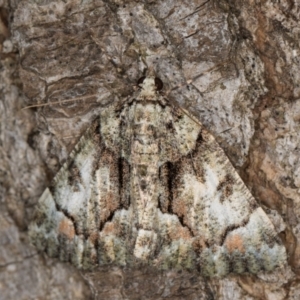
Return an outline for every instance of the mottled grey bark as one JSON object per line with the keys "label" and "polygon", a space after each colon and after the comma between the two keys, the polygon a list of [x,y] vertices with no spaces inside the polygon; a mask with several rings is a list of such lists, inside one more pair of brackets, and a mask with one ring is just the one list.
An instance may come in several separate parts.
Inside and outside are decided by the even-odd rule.
{"label": "mottled grey bark", "polygon": [[[295,1],[253,1],[247,0],[197,1],[174,0],[162,1],[45,1],[4,1],[0,2],[1,97],[0,214],[0,299],[232,299],[298,299],[300,294],[299,275],[300,203],[299,194],[300,180],[299,139],[300,94],[299,59],[299,4]],[[205,280],[195,273],[158,273],[150,271],[109,268],[90,273],[84,273],[37,252],[29,243],[26,230],[38,198],[74,145],[80,135],[103,106],[129,95],[146,67],[152,67],[165,84],[164,88],[169,97],[193,113],[215,136],[255,197],[269,215],[286,246],[289,257],[287,268],[271,274],[232,276],[222,279]],[[58,102],[40,108],[21,110],[24,106]],[[170,89],[181,86],[169,93]]]}

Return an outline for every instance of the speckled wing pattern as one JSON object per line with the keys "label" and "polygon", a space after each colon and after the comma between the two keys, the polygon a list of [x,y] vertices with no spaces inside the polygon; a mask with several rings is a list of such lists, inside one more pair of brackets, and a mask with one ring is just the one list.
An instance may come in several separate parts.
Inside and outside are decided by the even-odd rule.
{"label": "speckled wing pattern", "polygon": [[82,137],[54,179],[50,187],[46,189],[39,200],[34,220],[30,226],[30,237],[39,250],[46,251],[49,256],[70,262],[79,268],[88,269],[102,265],[135,266],[146,265],[160,269],[197,269],[205,276],[224,276],[230,272],[237,273],[268,271],[284,265],[286,258],[286,252],[268,217],[252,196],[224,153],[211,134],[185,111],[171,104],[156,90],[154,77],[149,76],[145,78],[138,91],[125,101],[105,108]]}

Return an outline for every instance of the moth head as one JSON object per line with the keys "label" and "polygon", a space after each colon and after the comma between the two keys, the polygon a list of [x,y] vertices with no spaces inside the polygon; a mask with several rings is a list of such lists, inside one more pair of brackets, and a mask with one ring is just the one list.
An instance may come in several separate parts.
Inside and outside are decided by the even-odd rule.
{"label": "moth head", "polygon": [[163,82],[158,77],[150,76],[143,76],[145,77],[141,77],[138,81],[138,85],[141,89],[141,91],[140,95],[143,97],[150,97],[155,96],[157,91],[160,91],[163,87]]}

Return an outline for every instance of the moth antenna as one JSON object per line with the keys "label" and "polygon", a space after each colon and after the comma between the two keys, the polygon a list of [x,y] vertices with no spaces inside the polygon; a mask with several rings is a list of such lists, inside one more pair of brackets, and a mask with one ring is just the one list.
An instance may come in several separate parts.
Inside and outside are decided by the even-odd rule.
{"label": "moth antenna", "polygon": [[220,64],[217,64],[217,65],[210,68],[204,71],[189,79],[187,79],[185,84],[178,85],[174,87],[169,90],[167,95],[171,92],[177,89],[179,89],[185,86],[189,85],[194,82],[194,81],[207,73],[212,71],[215,70],[219,69],[220,67],[224,65],[224,63]]}
{"label": "moth antenna", "polygon": [[22,110],[28,109],[30,108],[41,107],[48,106],[56,104],[60,104],[69,102],[73,102],[77,100],[83,100],[88,98],[97,96],[97,94],[93,94],[91,95],[80,97],[78,97],[70,99],[64,99],[62,100],[49,103],[38,104],[27,106],[21,109]]}
{"label": "moth antenna", "polygon": [[200,73],[197,75],[188,80],[187,79],[188,84],[192,84],[191,83],[205,74],[214,70],[218,70],[219,69],[223,66],[224,66],[226,62],[228,62],[228,59],[227,61],[222,63],[220,64],[218,64],[208,69],[201,73]]}
{"label": "moth antenna", "polygon": [[[177,85],[177,86],[170,89],[166,92],[165,97],[167,98],[169,94],[173,91],[177,89],[180,89],[186,86],[191,84],[194,81],[207,73],[212,71],[213,70],[218,69],[226,63],[224,62],[221,64],[217,64],[217,65],[210,68],[201,73],[200,73],[192,78],[187,80],[185,84]],[[170,102],[179,109],[192,120],[198,124],[198,125],[202,125],[197,119],[193,118],[193,116],[186,110],[182,107],[176,102],[171,99],[168,99],[169,103]],[[199,92],[201,95],[201,92],[196,88]],[[227,131],[226,129],[224,132]]]}
{"label": "moth antenna", "polygon": [[229,128],[224,130],[220,132],[219,133],[219,134],[223,134],[224,133],[232,130],[234,128],[232,127]]}

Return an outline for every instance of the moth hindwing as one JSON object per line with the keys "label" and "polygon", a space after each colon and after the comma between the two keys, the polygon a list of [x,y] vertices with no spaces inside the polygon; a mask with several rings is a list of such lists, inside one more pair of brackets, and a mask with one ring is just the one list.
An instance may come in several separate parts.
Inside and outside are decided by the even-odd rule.
{"label": "moth hindwing", "polygon": [[154,78],[148,75],[141,84],[139,90],[122,105],[112,105],[102,110],[99,116],[85,133],[53,180],[51,186],[45,190],[38,202],[35,219],[30,226],[30,237],[39,250],[46,250],[48,255],[71,263],[80,268],[89,269],[99,265],[115,264],[121,266],[134,266],[147,265],[161,269],[196,269],[206,276],[223,276],[231,272],[238,273],[250,272],[255,273],[264,270],[270,271],[277,267],[283,266],[286,260],[286,252],[269,219],[250,193],[214,138],[205,128],[186,112],[172,105],[156,90]]}

